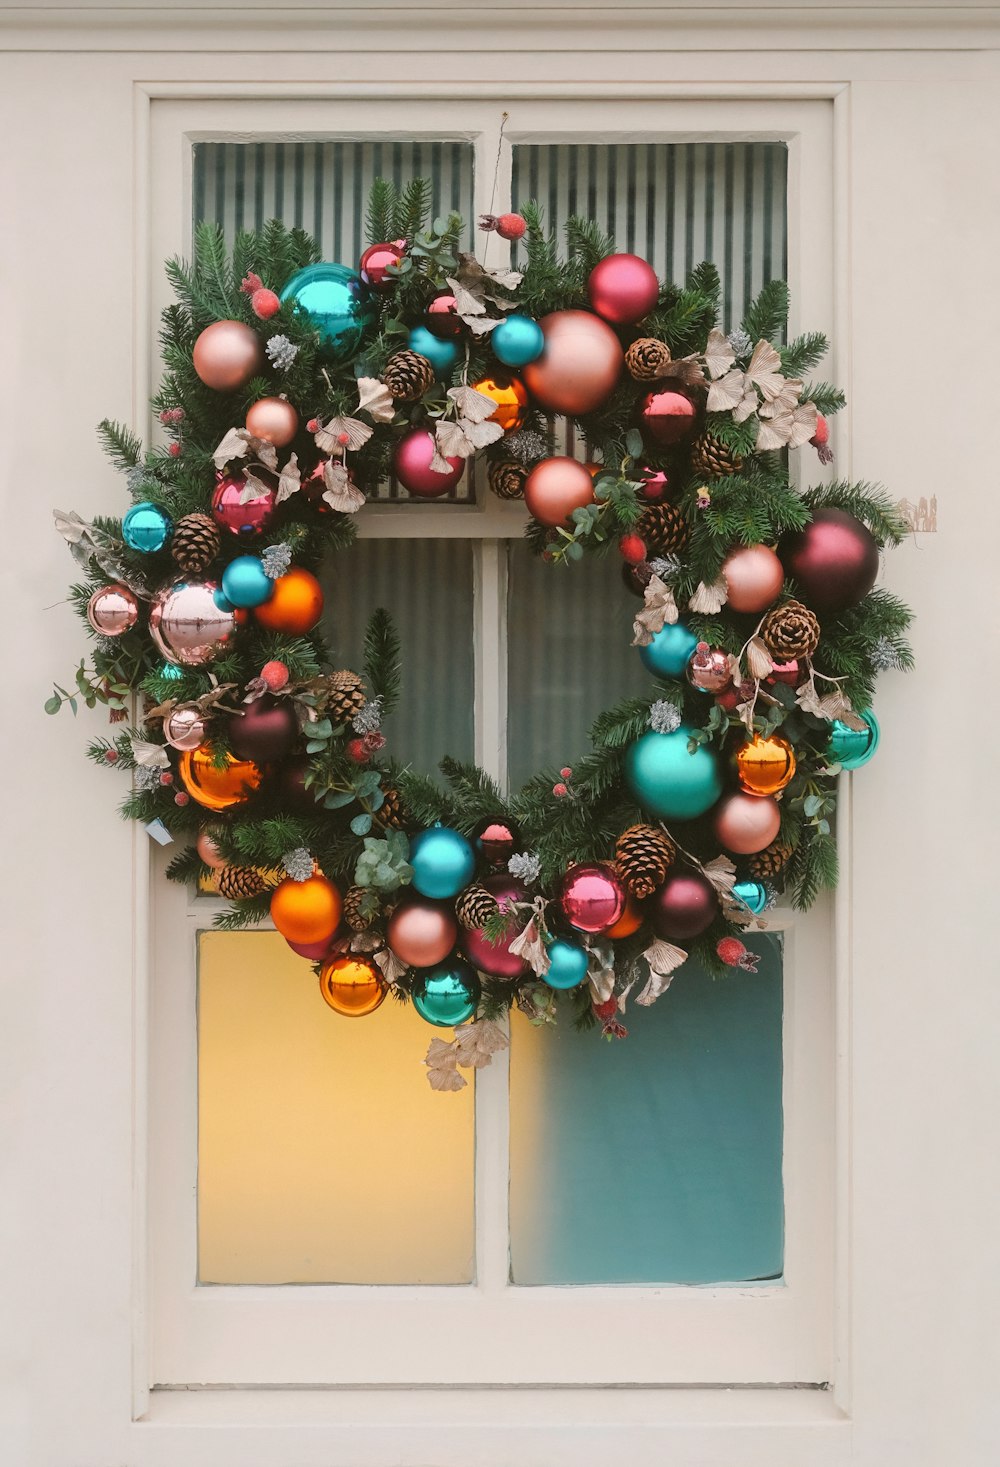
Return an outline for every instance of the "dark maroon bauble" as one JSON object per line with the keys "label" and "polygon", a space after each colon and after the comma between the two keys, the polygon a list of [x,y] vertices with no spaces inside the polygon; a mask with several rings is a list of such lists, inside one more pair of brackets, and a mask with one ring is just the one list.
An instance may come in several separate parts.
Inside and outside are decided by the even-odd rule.
{"label": "dark maroon bauble", "polygon": [[695,425],[697,411],[694,402],[679,383],[661,383],[643,398],[639,407],[639,425],[646,443],[653,449],[678,443],[692,432]]}
{"label": "dark maroon bauble", "polygon": [[458,314],[456,297],[451,291],[445,291],[435,296],[425,310],[425,326],[435,336],[442,339],[448,339],[457,336],[462,330],[463,322]]}
{"label": "dark maroon bauble", "polygon": [[777,552],[788,576],[796,580],[802,601],[817,611],[840,611],[855,605],[872,589],[879,571],[879,548],[871,533],[857,518],[837,508],[820,508],[813,511],[813,521],[801,531],[787,533],[778,541]]}
{"label": "dark maroon bauble", "polygon": [[500,818],[487,818],[480,821],[473,831],[471,837],[474,847],[488,866],[494,869],[506,868],[508,860],[520,849],[520,835],[516,826],[510,821]]}
{"label": "dark maroon bauble", "polygon": [[231,749],[239,758],[251,760],[256,763],[266,763],[281,759],[291,748],[297,735],[297,723],[293,710],[285,704],[276,704],[260,699],[245,706],[244,713],[230,717],[228,728]]}
{"label": "dark maroon bauble", "polygon": [[646,588],[654,573],[648,561],[642,561],[635,565],[623,562],[621,569],[622,579],[627,590],[640,599],[644,598]]}
{"label": "dark maroon bauble", "polygon": [[704,932],[711,924],[718,912],[718,900],[714,889],[706,877],[695,871],[678,871],[668,877],[663,886],[654,894],[650,906],[650,913],[655,931],[660,937],[674,941],[689,939]]}
{"label": "dark maroon bauble", "polygon": [[280,778],[280,788],[282,800],[291,811],[305,814],[316,813],[317,805],[312,789],[305,785],[305,776],[310,766],[310,761],[304,758],[290,761],[282,767]]}

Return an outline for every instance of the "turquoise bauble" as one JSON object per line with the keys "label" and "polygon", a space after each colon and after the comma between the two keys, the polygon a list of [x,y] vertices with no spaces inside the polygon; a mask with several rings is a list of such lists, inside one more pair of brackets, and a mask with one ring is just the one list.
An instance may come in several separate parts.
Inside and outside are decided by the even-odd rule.
{"label": "turquoise bauble", "polygon": [[267,574],[260,559],[252,554],[237,557],[226,566],[221,577],[223,595],[232,606],[242,608],[252,608],[263,604],[273,594],[274,582]]}
{"label": "turquoise bauble", "polygon": [[521,367],[537,359],[544,348],[544,334],[538,322],[524,315],[513,314],[507,316],[492,332],[490,342],[495,355],[503,363],[512,367]]}
{"label": "turquoise bauble", "polygon": [[698,746],[692,754],[687,751],[692,730],[682,724],[675,732],[667,733],[647,732],[628,748],[625,760],[625,778],[632,795],[646,812],[659,818],[692,819],[705,813],[719,798],[722,792],[722,781],[716,756],[705,746]]}
{"label": "turquoise bauble", "polygon": [[544,976],[544,981],[552,988],[562,990],[575,988],[585,980],[588,971],[589,959],[586,949],[578,943],[556,938],[545,946],[551,964]]}
{"label": "turquoise bauble", "polygon": [[184,677],[184,670],[181,666],[167,662],[164,662],[158,670],[158,674],[166,680],[171,681],[179,680]]}
{"label": "turquoise bauble", "polygon": [[478,977],[470,965],[458,959],[451,959],[432,968],[417,971],[412,991],[413,1004],[417,1011],[427,1022],[443,1028],[463,1024],[475,1014],[480,994],[480,985]]}
{"label": "turquoise bauble", "polygon": [[475,869],[475,854],[469,841],[457,831],[443,826],[435,826],[420,833],[412,840],[409,859],[413,868],[412,885],[423,896],[437,900],[453,898],[471,882]]}
{"label": "turquoise bauble", "polygon": [[682,622],[665,624],[648,645],[640,647],[640,657],[645,667],[656,676],[679,679],[684,676],[688,662],[697,645],[697,638]]}
{"label": "turquoise bauble", "polygon": [[430,361],[439,378],[452,369],[458,359],[459,348],[452,339],[444,339],[436,337],[424,326],[417,326],[410,331],[408,339],[408,348]]}
{"label": "turquoise bauble", "polygon": [[754,915],[760,915],[766,908],[768,904],[768,895],[765,887],[758,881],[752,879],[736,882],[733,888],[733,895]]}
{"label": "turquoise bauble", "polygon": [[833,722],[826,753],[831,762],[835,762],[848,772],[864,766],[876,753],[880,739],[880,728],[874,714],[870,710],[862,715],[866,728],[856,732],[838,719]]}
{"label": "turquoise bauble", "polygon": [[365,331],[374,324],[376,315],[374,302],[369,290],[357,272],[345,266],[329,263],[318,263],[306,267],[293,275],[281,292],[281,303],[293,303],[295,311],[307,318],[320,337],[322,355],[335,361],[345,361],[357,351]]}
{"label": "turquoise bauble", "polygon": [[151,502],[139,502],[127,511],[123,521],[122,531],[125,542],[133,550],[146,553],[155,553],[163,548],[172,532],[172,521],[158,506]]}

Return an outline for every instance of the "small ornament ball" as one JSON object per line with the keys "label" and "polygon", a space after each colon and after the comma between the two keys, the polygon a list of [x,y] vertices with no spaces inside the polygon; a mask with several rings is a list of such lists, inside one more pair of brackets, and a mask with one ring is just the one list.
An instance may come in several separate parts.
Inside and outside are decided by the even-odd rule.
{"label": "small ornament ball", "polygon": [[264,367],[264,355],[260,340],[254,330],[246,324],[233,320],[221,320],[211,324],[200,333],[193,347],[193,363],[196,374],[206,386],[214,390],[230,392],[242,387]]}
{"label": "small ornament ball", "polygon": [[699,935],[710,926],[718,911],[718,899],[711,882],[697,870],[679,870],[670,874],[651,900],[651,915],[654,928],[658,936],[670,941],[683,941]]}
{"label": "small ornament ball", "polygon": [[828,759],[839,764],[843,770],[851,771],[861,768],[873,758],[878,748],[880,739],[880,729],[874,713],[869,710],[863,716],[865,726],[864,730],[856,730],[839,720],[835,720],[832,725],[829,742],[825,751]]}
{"label": "small ornament ball", "polygon": [[481,379],[472,384],[474,389],[494,401],[495,409],[487,420],[499,424],[505,434],[513,432],[521,427],[528,401],[528,392],[518,377],[506,375]]}
{"label": "small ornament ball", "polygon": [[431,967],[445,959],[452,952],[458,938],[458,925],[450,904],[418,898],[405,899],[395,910],[387,923],[386,939],[390,948],[402,962],[417,968]]}
{"label": "small ornament ball", "polygon": [[549,967],[542,980],[551,987],[558,990],[568,990],[578,987],[587,978],[589,963],[589,956],[586,949],[579,943],[557,937],[546,945],[546,950],[549,960]]}
{"label": "small ornament ball", "polygon": [[422,896],[438,900],[454,898],[472,879],[475,869],[475,854],[469,841],[457,831],[444,826],[434,826],[419,833],[411,843],[409,859],[413,868],[412,885]]}
{"label": "small ornament ball", "polygon": [[456,297],[451,290],[440,292],[432,298],[425,310],[424,317],[426,327],[436,338],[450,340],[460,335],[464,323],[459,315]]}
{"label": "small ornament ball", "polygon": [[691,686],[706,694],[717,695],[728,687],[732,681],[732,672],[730,664],[729,655],[719,648],[710,648],[706,642],[699,642],[687,666],[686,675]]}
{"label": "small ornament ball", "polygon": [[473,969],[464,960],[453,959],[417,973],[412,990],[412,1001],[417,1012],[428,1022],[439,1027],[450,1027],[463,1024],[475,1014],[480,994],[480,983]]}
{"label": "small ornament ball", "polygon": [[391,242],[373,244],[364,251],[359,262],[359,271],[362,281],[370,287],[381,294],[387,293],[395,287],[399,279],[398,275],[390,273],[389,266],[398,266],[405,256],[406,242],[402,240]]}
{"label": "small ornament ball", "polygon": [[354,355],[366,332],[375,322],[375,307],[368,287],[357,272],[343,265],[328,263],[317,263],[305,267],[292,276],[281,292],[281,303],[291,303],[296,313],[306,319],[319,336],[321,355],[335,362],[344,361]]}
{"label": "small ornament ball", "polygon": [[407,345],[409,349],[430,361],[438,377],[444,377],[457,363],[459,355],[459,348],[454,339],[438,337],[425,326],[418,326],[411,329],[408,336]]}
{"label": "small ornament ball", "polygon": [[735,882],[733,889],[733,896],[740,902],[754,915],[759,915],[764,912],[768,904],[768,893],[762,882],[752,879]]}
{"label": "small ornament ball", "polygon": [[879,547],[869,530],[858,519],[846,512],[835,508],[814,509],[811,523],[802,530],[788,533],[779,540],[778,554],[788,575],[796,581],[802,602],[817,611],[842,611],[859,603],[873,587],[879,571]]}
{"label": "small ornament ball", "polygon": [[143,553],[155,553],[165,546],[172,532],[171,518],[153,502],[143,501],[132,506],[124,517],[122,527],[123,539],[132,550]]}
{"label": "small ornament ball", "polygon": [[523,494],[527,509],[541,524],[552,527],[569,524],[572,511],[594,502],[594,480],[586,467],[575,459],[563,455],[542,460],[532,469],[524,483]]}
{"label": "small ornament ball", "polygon": [[598,315],[614,325],[633,325],[651,312],[656,305],[659,295],[659,281],[655,271],[649,263],[634,254],[622,253],[607,256],[596,265],[589,276],[587,288],[591,306]]}
{"label": "small ornament ball", "polygon": [[164,719],[163,729],[167,744],[179,751],[190,751],[199,747],[204,741],[206,730],[205,718],[196,704],[182,704],[173,708]]}
{"label": "small ornament ball", "polygon": [[322,874],[316,873],[301,883],[288,878],[279,883],[272,894],[269,912],[276,928],[287,940],[303,943],[313,943],[327,941],[332,938],[340,923],[342,911],[341,897],[337,887]]}
{"label": "small ornament ball", "polygon": [[669,489],[669,480],[665,471],[643,468],[640,472],[641,487],[639,493],[644,500],[651,503],[658,503],[667,497]]}
{"label": "small ornament ball", "polygon": [[617,336],[609,325],[591,312],[580,310],[564,310],[550,313],[539,321],[544,340],[544,349],[541,355],[523,368],[524,381],[536,402],[547,411],[577,416],[594,411],[610,397],[621,375],[625,356]]}
{"label": "small ornament ball", "polygon": [[729,606],[734,611],[742,613],[758,613],[767,609],[779,595],[784,581],[784,568],[775,551],[766,545],[740,547],[730,552],[722,564],[722,577],[726,585]]}
{"label": "small ornament ball", "polygon": [[620,920],[625,908],[625,890],[613,867],[607,863],[586,863],[569,867],[563,879],[559,899],[561,910],[570,924],[581,931],[593,934],[604,932]]}
{"label": "small ornament ball", "polygon": [[136,624],[139,613],[138,601],[129,588],[118,582],[95,591],[88,602],[86,614],[91,627],[100,634],[107,637],[121,636]]}
{"label": "small ornament ball", "polygon": [[516,827],[506,819],[488,817],[478,823],[472,833],[472,839],[475,850],[490,868],[495,869],[506,868],[508,860],[518,850],[520,835]]}
{"label": "small ornament ball", "polygon": [[673,624],[667,623],[654,635],[650,643],[639,648],[639,655],[644,667],[656,677],[678,679],[684,676],[689,662],[698,645],[697,636],[685,625],[679,621]]}
{"label": "small ornament ball", "polygon": [[509,367],[518,368],[523,367],[536,360],[544,348],[545,339],[539,322],[517,313],[506,316],[490,335],[490,344],[497,359]]}
{"label": "small ornament ball", "polygon": [[700,744],[690,753],[687,746],[694,730],[682,725],[672,733],[660,733],[650,730],[628,748],[625,763],[625,780],[636,801],[648,814],[665,819],[690,820],[702,815],[715,804],[722,792],[722,780],[716,755],[706,746]]}
{"label": "small ornament ball", "polygon": [[278,448],[287,447],[295,438],[299,423],[298,413],[292,404],[282,397],[267,397],[258,400],[249,410],[246,417],[246,430],[255,437]]}
{"label": "small ornament ball", "polygon": [[713,829],[716,837],[725,850],[738,855],[756,854],[777,839],[780,827],[780,809],[776,800],[769,796],[750,795],[742,790],[725,795],[713,813]]}
{"label": "small ornament ball", "polygon": [[430,467],[436,452],[436,441],[433,434],[424,428],[413,428],[404,434],[397,443],[392,456],[392,470],[400,485],[410,493],[423,498],[435,498],[447,493],[457,485],[465,471],[465,460],[457,456],[448,456],[449,471],[442,473]]}
{"label": "small ornament ball", "polygon": [[208,827],[200,831],[196,841],[196,847],[198,854],[205,865],[212,869],[217,869],[227,864],[226,858],[222,855],[217,842],[217,832]]}
{"label": "small ornament ball", "polygon": [[675,445],[691,433],[695,425],[697,413],[695,403],[685,390],[678,385],[662,385],[648,393],[642,400],[639,409],[639,426],[650,450]]}
{"label": "small ornament ball", "polygon": [[241,503],[242,494],[246,486],[245,476],[239,472],[231,474],[218,473],[211,503],[212,515],[218,525],[231,533],[243,537],[248,537],[259,534],[269,525],[274,516],[276,507],[274,490]]}
{"label": "small ornament ball", "polygon": [[345,1017],[364,1017],[375,1011],[382,1004],[388,990],[381,973],[374,963],[359,955],[345,954],[328,958],[321,967],[319,981],[321,995],[332,1010]]}
{"label": "small ornament ball", "polygon": [[266,573],[259,557],[252,555],[242,555],[229,562],[222,573],[222,591],[227,600],[235,607],[252,608],[259,606],[270,598],[274,589],[274,582]]}
{"label": "small ornament ball", "polygon": [[304,568],[292,566],[287,573],[272,582],[272,593],[269,599],[254,608],[254,615],[257,622],[271,630],[293,635],[303,635],[317,625],[322,615],[324,602],[323,591],[317,578]]}

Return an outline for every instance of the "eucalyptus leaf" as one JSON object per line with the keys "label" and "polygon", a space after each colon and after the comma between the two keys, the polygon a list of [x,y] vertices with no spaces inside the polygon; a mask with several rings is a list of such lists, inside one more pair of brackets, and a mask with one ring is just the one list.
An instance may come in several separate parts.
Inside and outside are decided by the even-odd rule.
{"label": "eucalyptus leaf", "polygon": [[372,827],[372,818],[370,814],[366,813],[363,813],[351,819],[350,828],[355,835],[362,836],[368,834]]}
{"label": "eucalyptus leaf", "polygon": [[633,459],[637,459],[642,455],[644,446],[642,436],[638,429],[634,428],[630,428],[626,434],[625,441],[625,446],[628,456]]}
{"label": "eucalyptus leaf", "polygon": [[44,711],[48,714],[55,714],[59,712],[62,705],[62,700],[57,694],[53,694],[46,701],[44,705]]}
{"label": "eucalyptus leaf", "polygon": [[354,790],[348,791],[338,791],[332,792],[326,796],[323,802],[326,808],[333,809],[342,808],[354,802],[355,798]]}

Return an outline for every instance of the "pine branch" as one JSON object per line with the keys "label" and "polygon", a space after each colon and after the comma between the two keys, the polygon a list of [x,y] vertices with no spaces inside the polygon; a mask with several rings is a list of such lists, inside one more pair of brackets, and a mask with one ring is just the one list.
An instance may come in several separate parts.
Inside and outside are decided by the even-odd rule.
{"label": "pine branch", "polygon": [[411,240],[424,229],[432,205],[432,187],[429,179],[415,178],[405,186],[394,213],[392,238]]}
{"label": "pine branch", "polygon": [[614,252],[615,244],[613,236],[604,233],[594,220],[575,215],[566,220],[565,229],[568,258],[579,266],[589,274],[601,260]]}
{"label": "pine branch", "polygon": [[830,484],[808,489],[802,496],[803,503],[811,509],[828,507],[840,509],[852,515],[866,525],[881,546],[886,544],[899,545],[909,532],[909,528],[892,498],[882,486],[861,482],[836,481]]}
{"label": "pine branch", "polygon": [[389,715],[398,703],[401,681],[400,641],[390,614],[384,608],[378,607],[372,614],[366,628],[364,647],[364,664],[366,676],[374,696],[382,699],[383,713]]}
{"label": "pine branch", "polygon": [[817,332],[803,334],[790,344],[779,348],[783,373],[786,378],[799,379],[822,359],[828,350],[829,343],[825,334]]}
{"label": "pine branch", "polygon": [[450,797],[430,778],[407,768],[393,771],[385,782],[394,784],[402,798],[403,804],[408,816],[414,825],[423,828],[429,827],[437,821],[447,824],[452,823],[453,807]]}
{"label": "pine branch", "polygon": [[383,177],[374,179],[370,188],[366,216],[366,237],[369,244],[389,242],[397,237],[393,232],[396,211],[399,207],[399,197],[397,188],[392,181]]}
{"label": "pine branch", "polygon": [[105,418],[98,426],[98,434],[104,451],[118,470],[124,471],[137,466],[140,460],[142,452],[141,439],[123,424]]}
{"label": "pine branch", "polygon": [[772,280],[766,284],[747,310],[741,326],[754,343],[762,339],[773,342],[784,335],[786,327],[789,308],[789,293],[787,283],[781,280]]}
{"label": "pine branch", "polygon": [[846,403],[846,398],[843,392],[826,382],[821,382],[814,384],[808,383],[804,386],[801,396],[801,401],[813,403],[819,412],[828,417],[832,416],[843,409]]}

